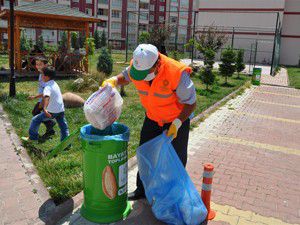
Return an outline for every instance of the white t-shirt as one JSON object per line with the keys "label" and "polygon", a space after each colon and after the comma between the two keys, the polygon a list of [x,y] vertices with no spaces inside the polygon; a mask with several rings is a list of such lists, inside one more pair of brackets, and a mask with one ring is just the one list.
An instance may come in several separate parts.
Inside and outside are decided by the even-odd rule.
{"label": "white t-shirt", "polygon": [[45,87],[43,93],[43,97],[48,96],[50,97],[48,106],[47,107],[47,111],[51,113],[57,113],[64,112],[64,105],[62,95],[60,89],[58,85],[54,80],[51,80],[45,83]]}

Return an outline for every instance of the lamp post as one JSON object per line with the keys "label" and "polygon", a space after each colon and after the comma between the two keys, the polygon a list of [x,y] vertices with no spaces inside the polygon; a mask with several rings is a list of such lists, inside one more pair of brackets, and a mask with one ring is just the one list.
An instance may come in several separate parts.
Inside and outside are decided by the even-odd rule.
{"label": "lamp post", "polygon": [[10,74],[10,88],[9,95],[10,97],[14,97],[16,94],[15,81],[14,64],[14,0],[10,0],[10,37]]}

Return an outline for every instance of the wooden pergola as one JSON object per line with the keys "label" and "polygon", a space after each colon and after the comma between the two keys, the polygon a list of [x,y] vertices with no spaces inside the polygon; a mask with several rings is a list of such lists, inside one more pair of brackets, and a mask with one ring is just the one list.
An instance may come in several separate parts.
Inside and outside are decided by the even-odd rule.
{"label": "wooden pergola", "polygon": [[[32,3],[15,7],[14,19],[15,27],[14,31],[15,41],[15,54],[15,60],[16,70],[21,72],[21,62],[22,64],[21,55],[20,42],[21,32],[21,28],[32,28],[54,30],[58,30],[67,31],[68,39],[68,50],[70,47],[70,31],[78,31],[85,32],[86,38],[88,38],[90,32],[89,23],[97,23],[101,21],[100,19],[92,17],[76,10],[70,8],[66,6],[55,3],[48,1],[40,1]],[[9,11],[10,10],[6,9],[0,12],[0,19],[8,20],[8,51],[10,48],[9,44],[10,42],[10,20]],[[86,56],[88,55],[88,47],[86,44]],[[88,66],[88,57],[86,57],[86,61]],[[88,68],[86,65],[86,72]]]}

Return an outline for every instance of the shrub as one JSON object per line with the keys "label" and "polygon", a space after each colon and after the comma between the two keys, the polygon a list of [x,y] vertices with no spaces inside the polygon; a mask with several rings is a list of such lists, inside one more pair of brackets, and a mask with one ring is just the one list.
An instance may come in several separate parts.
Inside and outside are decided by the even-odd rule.
{"label": "shrub", "polygon": [[58,46],[58,51],[63,52],[67,52],[68,44],[67,36],[66,32],[63,32],[61,37],[61,41],[60,39]]}
{"label": "shrub", "polygon": [[233,49],[229,47],[222,52],[221,57],[221,62],[222,62],[219,66],[219,70],[221,75],[224,77],[225,77],[225,84],[227,84],[227,78],[232,76],[235,71],[235,61],[236,55]]}
{"label": "shrub", "polygon": [[107,40],[105,31],[103,29],[101,36],[100,45],[100,49],[102,47],[106,47],[107,43]]}
{"label": "shrub", "polygon": [[104,47],[105,48],[101,48],[101,50],[100,54],[98,58],[97,69],[100,72],[102,72],[106,74],[107,76],[111,74],[113,69],[113,60],[111,56],[108,51],[108,49]]}
{"label": "shrub", "polygon": [[238,76],[238,78],[240,78],[239,74],[241,74],[239,73],[245,69],[244,58],[244,51],[243,49],[239,49],[237,53],[236,60],[236,69]]}
{"label": "shrub", "polygon": [[98,49],[102,47],[101,45],[101,41],[99,32],[97,29],[94,33],[94,38],[95,48]]}
{"label": "shrub", "polygon": [[138,40],[139,44],[144,44],[142,43],[147,44],[149,42],[150,36],[149,32],[144,31],[140,33]]}
{"label": "shrub", "polygon": [[211,68],[212,69],[215,62],[214,61],[215,56],[216,52],[212,49],[210,48],[206,48],[204,51],[203,56],[204,54],[204,65]]}
{"label": "shrub", "polygon": [[206,86],[206,90],[208,90],[209,85],[210,85],[214,84],[215,80],[215,75],[212,71],[212,67],[208,66],[205,67],[200,70],[200,79]]}
{"label": "shrub", "polygon": [[45,50],[44,45],[44,40],[42,35],[40,35],[37,40],[36,42],[36,46],[37,46],[39,50],[44,51]]}
{"label": "shrub", "polygon": [[24,31],[22,31],[20,41],[20,50],[23,51],[28,51],[30,50],[30,46],[28,41],[27,39]]}

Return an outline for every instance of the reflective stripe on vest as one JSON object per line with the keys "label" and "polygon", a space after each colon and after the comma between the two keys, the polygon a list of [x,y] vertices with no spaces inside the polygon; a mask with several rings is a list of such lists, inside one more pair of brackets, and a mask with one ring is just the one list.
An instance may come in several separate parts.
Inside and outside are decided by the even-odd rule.
{"label": "reflective stripe on vest", "polygon": [[154,96],[161,98],[168,98],[172,96],[173,94],[174,93],[163,95],[165,94],[154,93]]}
{"label": "reflective stripe on vest", "polygon": [[148,94],[148,92],[146,91],[138,90],[138,92],[139,94],[147,96]]}

